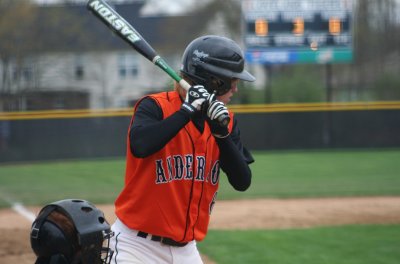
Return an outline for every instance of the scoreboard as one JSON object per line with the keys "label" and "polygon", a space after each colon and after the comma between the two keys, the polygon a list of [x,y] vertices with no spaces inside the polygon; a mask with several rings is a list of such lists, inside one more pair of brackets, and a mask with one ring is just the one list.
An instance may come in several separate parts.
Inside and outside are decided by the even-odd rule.
{"label": "scoreboard", "polygon": [[353,0],[242,0],[242,4],[244,27],[244,41],[246,48],[246,58],[249,63],[274,64],[305,63],[344,63],[352,61],[353,54],[352,49],[352,38]]}

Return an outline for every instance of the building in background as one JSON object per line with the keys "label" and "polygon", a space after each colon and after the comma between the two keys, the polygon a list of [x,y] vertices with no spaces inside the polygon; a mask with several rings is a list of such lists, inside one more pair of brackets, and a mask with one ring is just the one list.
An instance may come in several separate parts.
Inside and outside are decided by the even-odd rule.
{"label": "building in background", "polygon": [[[1,97],[0,102],[0,111],[9,111],[59,109],[108,108],[130,107],[137,100],[145,94],[172,89],[172,82],[169,77],[116,36],[86,9],[85,3],[67,3],[60,4],[37,5],[30,24],[32,37],[20,41],[32,42],[25,54],[15,50],[16,56],[10,56],[10,60],[3,60],[0,64]],[[219,34],[234,38],[226,30],[225,22],[217,11],[209,12],[200,10],[184,15],[170,16],[145,13],[145,17],[141,12],[145,6],[146,1],[117,1],[112,5],[120,14],[140,32],[143,36],[165,59],[175,70],[179,71],[181,56],[185,47],[194,38],[203,34]]]}

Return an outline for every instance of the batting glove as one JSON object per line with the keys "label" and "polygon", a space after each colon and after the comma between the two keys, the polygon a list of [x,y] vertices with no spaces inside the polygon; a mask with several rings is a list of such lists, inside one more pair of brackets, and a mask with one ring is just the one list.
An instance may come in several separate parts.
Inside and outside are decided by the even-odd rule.
{"label": "batting glove", "polygon": [[222,102],[217,100],[215,94],[213,94],[209,96],[207,102],[208,103],[207,116],[212,120],[218,120],[220,116],[225,115],[229,115],[229,113],[227,107]]}
{"label": "batting glove", "polygon": [[222,124],[218,120],[220,116],[228,116],[229,114],[227,107],[221,102],[217,100],[215,94],[211,94],[213,95],[210,95],[207,101],[208,106],[207,113],[207,121],[210,127],[212,133],[215,137],[220,138],[224,138],[228,136],[230,134],[228,128],[227,124]]}
{"label": "batting glove", "polygon": [[201,110],[201,107],[204,102],[210,97],[210,95],[206,89],[201,85],[194,85],[196,86],[191,86],[188,91],[187,91],[185,100],[181,107],[181,109],[185,110],[187,112],[191,115],[192,115],[196,112]]}

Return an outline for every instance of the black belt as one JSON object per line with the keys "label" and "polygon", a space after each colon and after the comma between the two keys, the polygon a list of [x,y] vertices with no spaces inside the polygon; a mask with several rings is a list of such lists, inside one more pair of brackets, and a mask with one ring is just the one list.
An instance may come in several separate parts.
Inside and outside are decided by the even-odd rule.
{"label": "black belt", "polygon": [[[183,247],[187,245],[189,243],[185,242],[178,242],[172,239],[164,237],[153,235],[151,235],[151,240],[153,241],[160,242],[166,245],[178,247]],[[148,238],[147,237],[149,234],[145,232],[139,231],[138,230],[137,236],[144,238]]]}

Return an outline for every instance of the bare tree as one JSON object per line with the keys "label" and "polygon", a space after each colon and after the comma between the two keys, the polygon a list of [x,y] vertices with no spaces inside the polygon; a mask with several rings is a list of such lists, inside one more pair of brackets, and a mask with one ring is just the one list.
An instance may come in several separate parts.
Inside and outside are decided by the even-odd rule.
{"label": "bare tree", "polygon": [[[0,5],[0,60],[2,67],[1,75],[2,79],[0,89],[0,94],[5,94],[10,93],[13,85],[18,84],[16,81],[23,71],[22,63],[23,58],[34,52],[36,48],[35,35],[31,27],[37,16],[37,7],[33,5],[27,0],[1,0]],[[15,65],[15,69],[10,69],[11,65]]]}
{"label": "bare tree", "polygon": [[369,0],[357,1],[355,23],[355,43],[354,47],[355,53],[355,73],[357,77],[358,96],[368,93],[367,89],[377,89],[382,90],[388,87],[371,86],[377,79],[384,78],[387,74],[392,75],[400,70],[400,38],[398,32],[400,32],[399,15],[399,3],[395,0],[383,0],[379,1]]}
{"label": "bare tree", "polygon": [[[30,0],[0,0],[0,92],[3,105],[10,101],[9,105],[15,105],[16,98],[29,90],[34,91],[42,88],[42,82],[44,70],[49,65],[41,59],[46,54],[57,54],[60,52],[80,52],[85,49],[91,49],[102,48],[102,45],[94,42],[96,38],[92,37],[92,32],[86,29],[87,16],[82,16],[82,12],[86,11],[84,7],[71,5],[66,2],[61,5],[48,5],[40,6],[34,3]],[[10,106],[14,111],[20,107]],[[0,110],[4,108],[0,101]]]}

